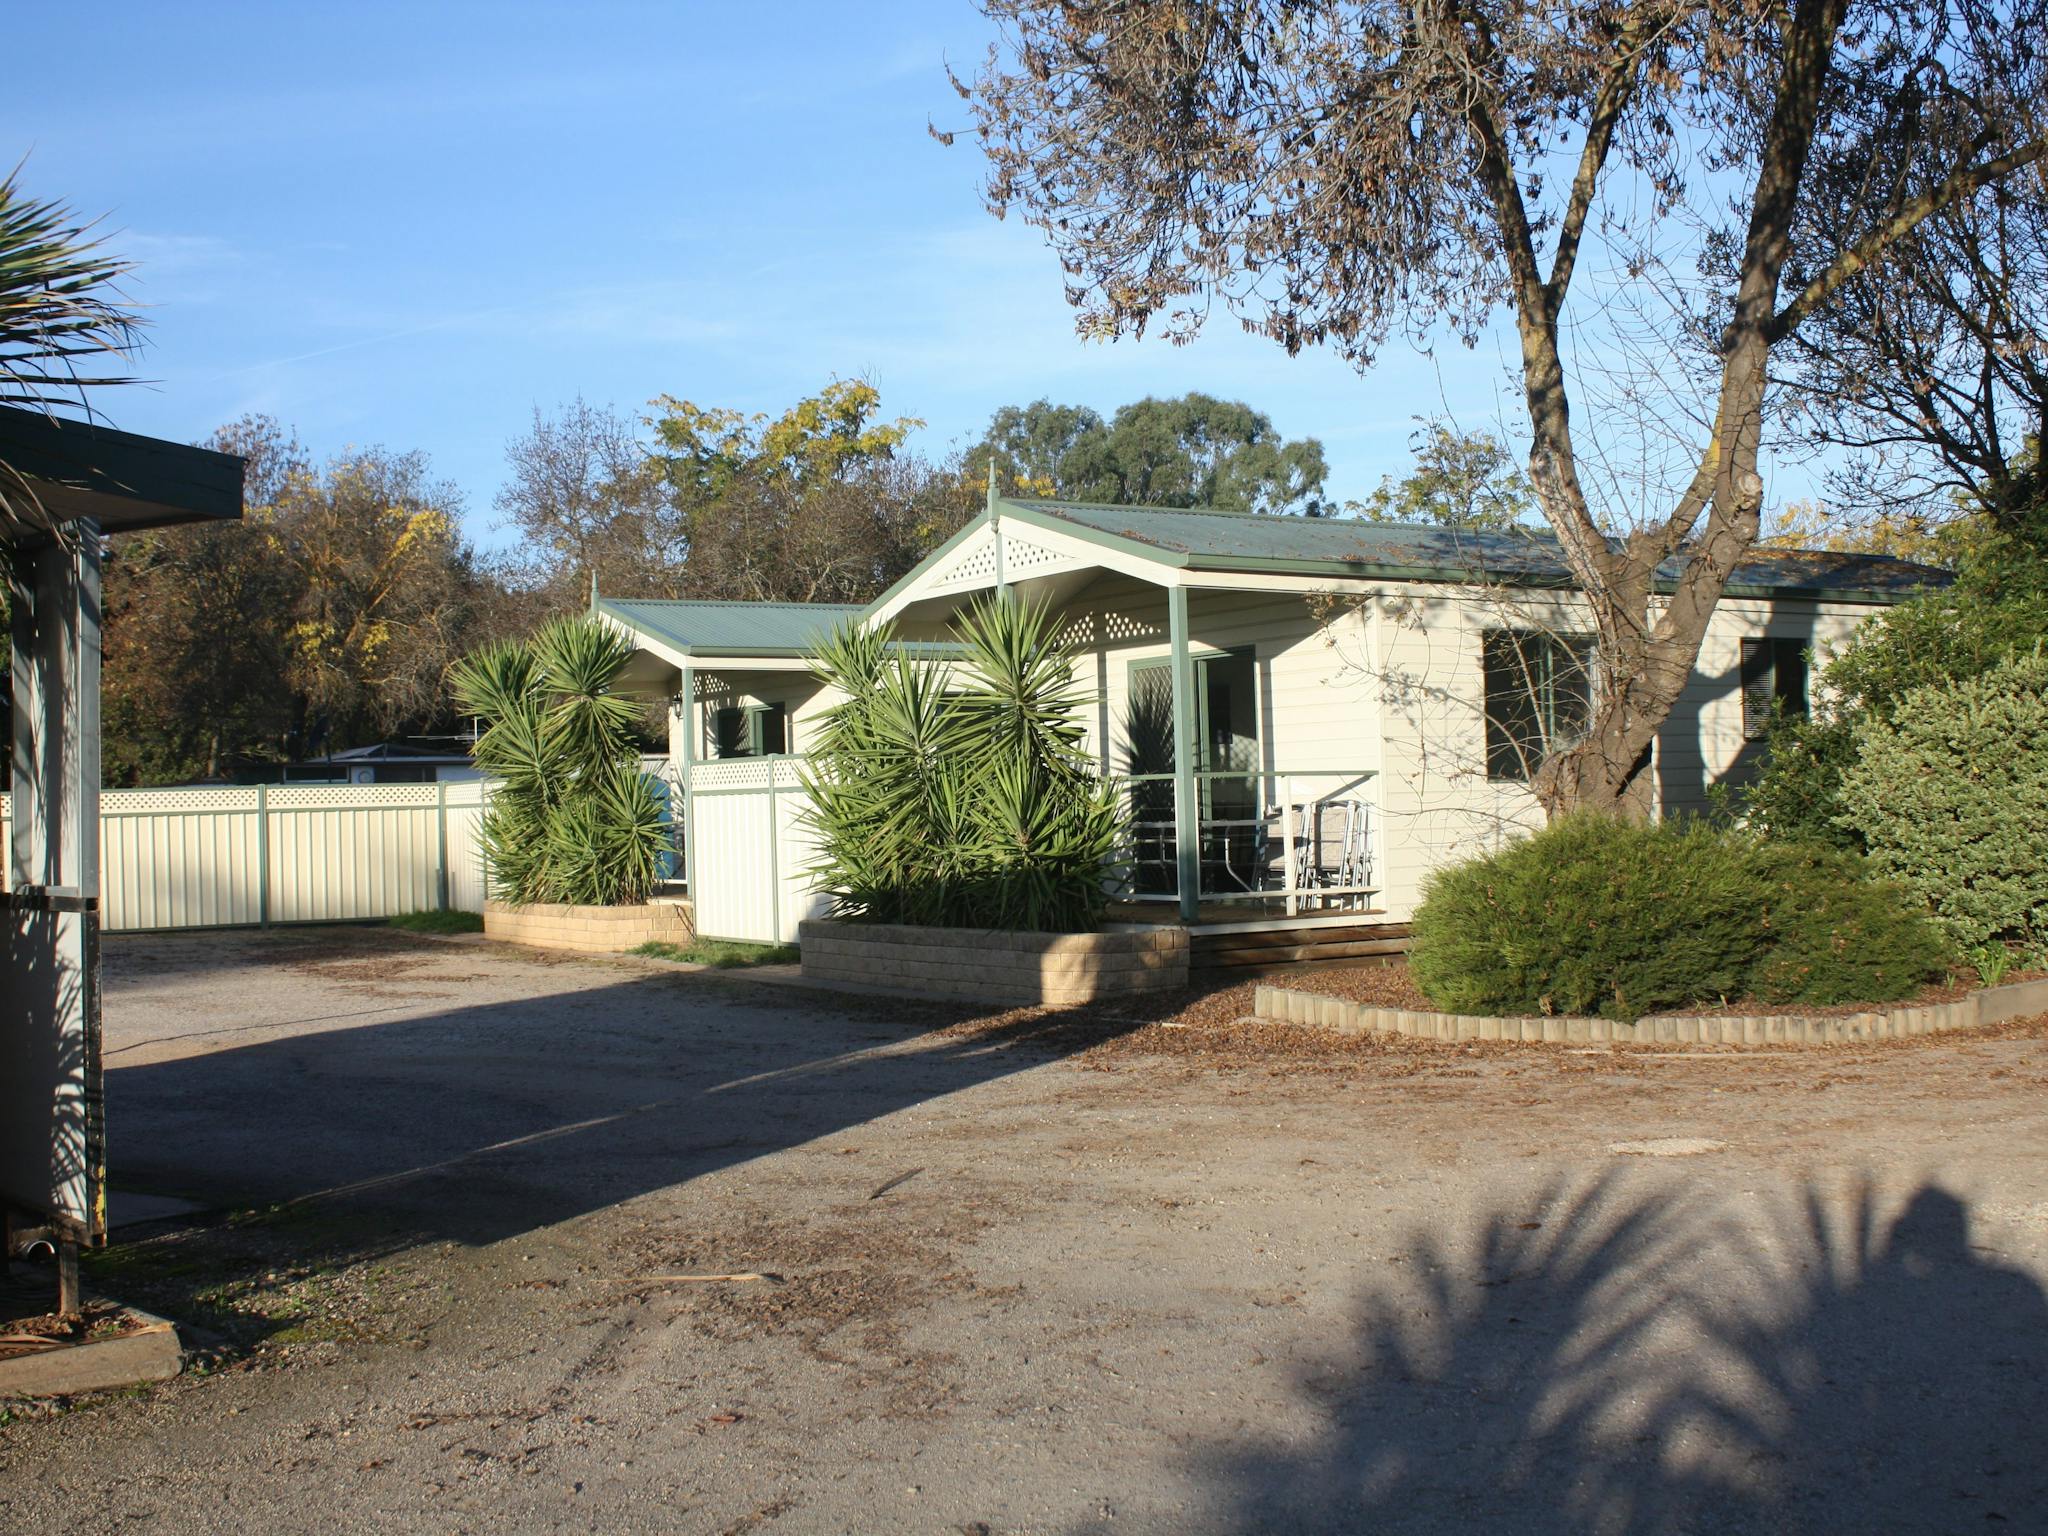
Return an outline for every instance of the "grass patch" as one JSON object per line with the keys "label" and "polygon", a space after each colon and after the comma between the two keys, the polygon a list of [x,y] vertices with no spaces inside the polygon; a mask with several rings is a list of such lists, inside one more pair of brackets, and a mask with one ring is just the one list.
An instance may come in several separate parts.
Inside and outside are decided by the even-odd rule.
{"label": "grass patch", "polygon": [[396,915],[388,919],[388,926],[412,932],[442,935],[476,933],[482,932],[484,926],[481,914],[462,910],[419,910]]}
{"label": "grass patch", "polygon": [[663,941],[651,941],[636,948],[632,954],[723,969],[797,962],[799,952],[795,945],[778,945],[714,939],[697,939],[685,946]]}

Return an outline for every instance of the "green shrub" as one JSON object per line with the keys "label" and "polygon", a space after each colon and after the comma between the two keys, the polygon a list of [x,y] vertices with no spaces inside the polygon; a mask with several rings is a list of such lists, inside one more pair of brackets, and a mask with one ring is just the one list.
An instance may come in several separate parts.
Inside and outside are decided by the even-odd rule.
{"label": "green shrub", "polygon": [[1097,926],[1107,902],[1105,879],[1122,839],[1123,820],[1115,788],[1099,777],[1085,748],[1084,716],[1090,700],[1073,682],[1072,653],[1053,643],[1053,621],[1046,607],[992,599],[971,609],[955,627],[963,654],[948,670],[890,649],[881,634],[850,625],[832,637],[813,660],[814,671],[844,699],[827,712],[805,776],[820,856],[813,870],[833,899],[835,915],[880,922],[1037,931],[1083,931]]}
{"label": "green shrub", "polygon": [[1861,851],[1861,834],[1839,824],[1841,777],[1856,757],[1854,722],[1837,712],[1808,717],[1779,713],[1769,726],[1765,770],[1741,795],[1743,818],[1750,829],[1769,839]]}
{"label": "green shrub", "polygon": [[1951,525],[1947,542],[1957,564],[1955,585],[1923,593],[1863,623],[1819,670],[1822,693],[1811,721],[1789,718],[1772,725],[1763,772],[1741,794],[1747,824],[1771,837],[1863,849],[1861,829],[1843,818],[1842,776],[1854,760],[1856,728],[1871,720],[1893,721],[1915,689],[1971,679],[2048,641],[2048,508],[1993,525],[1970,519]]}
{"label": "green shrub", "polygon": [[1595,1014],[1630,1019],[1665,1008],[1741,994],[1757,952],[1760,911],[1742,843],[1697,824],[1637,824],[1591,813],[1568,816],[1493,855],[1441,870],[1430,878],[1414,918],[1409,967],[1430,999],[1449,1011],[1485,1014]]}
{"label": "green shrub", "polygon": [[1784,1005],[1890,1001],[1943,974],[1947,956],[1941,938],[1905,892],[1870,881],[1858,855],[1820,847],[1773,844],[1691,823],[1639,824],[1581,812],[1497,853],[1440,871],[1429,880],[1414,918],[1410,968],[1423,990],[1440,1008],[1474,1014],[1595,1014],[1620,1018],[1753,996]]}
{"label": "green shrub", "polygon": [[461,711],[489,722],[473,749],[474,760],[496,781],[480,831],[494,893],[511,902],[628,906],[645,900],[670,842],[654,790],[639,768],[635,737],[639,705],[613,689],[632,652],[632,644],[616,631],[581,618],[552,621],[524,644],[498,644],[464,658],[449,675]]}
{"label": "green shrub", "polygon": [[2048,942],[2048,750],[2048,656],[2039,651],[2005,662],[1979,677],[1910,691],[1889,719],[1867,720],[1857,731],[1858,758],[1844,774],[1841,821],[1864,837],[1874,869],[1923,897],[1954,945],[1963,950],[2009,941],[2033,951]]}
{"label": "green shrub", "polygon": [[1878,1003],[1902,998],[1945,973],[1950,956],[1943,937],[1916,896],[1888,882],[1872,878],[1862,858],[1838,849],[1766,843],[1751,850],[1752,868],[1765,919],[1766,940],[1747,987],[1750,995],[1772,1004]]}

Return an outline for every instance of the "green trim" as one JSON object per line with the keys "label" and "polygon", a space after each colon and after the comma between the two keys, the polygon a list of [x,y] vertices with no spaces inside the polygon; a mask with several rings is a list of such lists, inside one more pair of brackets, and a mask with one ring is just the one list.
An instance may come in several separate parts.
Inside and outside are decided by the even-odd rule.
{"label": "green trim", "polygon": [[258,926],[266,928],[270,925],[269,901],[268,814],[268,785],[259,783],[256,787],[256,869],[258,884]]}
{"label": "green trim", "polygon": [[436,868],[437,910],[446,912],[450,904],[450,885],[448,864],[447,781],[436,778],[437,841],[437,863]]}

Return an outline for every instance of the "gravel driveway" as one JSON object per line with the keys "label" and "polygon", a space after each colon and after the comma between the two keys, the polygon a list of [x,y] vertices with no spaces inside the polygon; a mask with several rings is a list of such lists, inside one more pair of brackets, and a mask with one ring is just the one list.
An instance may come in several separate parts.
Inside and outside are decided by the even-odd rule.
{"label": "gravel driveway", "polygon": [[1016,1014],[984,1019],[632,963],[548,959],[485,945],[339,929],[115,938],[106,945],[108,1116],[116,1188],[197,1199],[217,1214],[185,1228],[145,1229],[94,1262],[94,1284],[199,1324],[208,1346],[197,1369],[149,1392],[0,1417],[0,1530],[815,1532],[2048,1530],[2048,1028],[1932,1044],[1735,1054],[1348,1044],[1190,1023]]}

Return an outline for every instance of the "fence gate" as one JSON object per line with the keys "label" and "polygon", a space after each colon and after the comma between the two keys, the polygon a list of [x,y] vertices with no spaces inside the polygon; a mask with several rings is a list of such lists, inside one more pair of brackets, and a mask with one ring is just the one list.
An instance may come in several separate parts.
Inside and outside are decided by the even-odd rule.
{"label": "fence gate", "polygon": [[810,800],[799,777],[799,760],[787,757],[730,758],[696,764],[692,770],[688,836],[692,842],[691,895],[697,932],[704,936],[769,943],[794,943],[802,920],[824,915],[828,899],[814,888],[809,869],[814,857],[814,838],[806,818]]}

